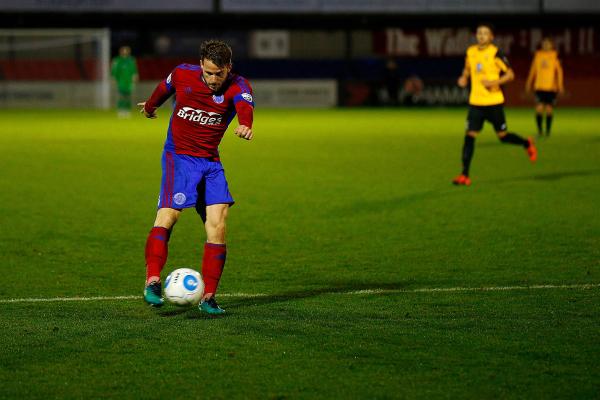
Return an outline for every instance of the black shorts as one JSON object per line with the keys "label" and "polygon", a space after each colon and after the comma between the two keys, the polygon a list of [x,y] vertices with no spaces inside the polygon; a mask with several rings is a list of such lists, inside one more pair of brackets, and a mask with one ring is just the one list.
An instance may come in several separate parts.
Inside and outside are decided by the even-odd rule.
{"label": "black shorts", "polygon": [[466,129],[469,131],[474,131],[478,132],[482,130],[483,126],[485,120],[489,121],[493,126],[496,132],[507,130],[507,126],[504,113],[503,104],[497,104],[499,105],[482,106],[469,105],[468,117],[467,118]]}
{"label": "black shorts", "polygon": [[556,100],[557,93],[552,91],[535,91],[536,102],[544,104],[553,105],[555,104]]}

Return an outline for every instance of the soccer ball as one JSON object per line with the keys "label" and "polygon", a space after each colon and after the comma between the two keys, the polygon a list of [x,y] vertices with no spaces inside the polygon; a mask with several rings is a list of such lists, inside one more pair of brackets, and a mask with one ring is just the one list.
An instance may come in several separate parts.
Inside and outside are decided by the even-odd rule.
{"label": "soccer ball", "polygon": [[164,293],[166,299],[175,305],[184,306],[198,304],[204,292],[204,283],[199,272],[189,268],[179,268],[170,273],[166,279]]}

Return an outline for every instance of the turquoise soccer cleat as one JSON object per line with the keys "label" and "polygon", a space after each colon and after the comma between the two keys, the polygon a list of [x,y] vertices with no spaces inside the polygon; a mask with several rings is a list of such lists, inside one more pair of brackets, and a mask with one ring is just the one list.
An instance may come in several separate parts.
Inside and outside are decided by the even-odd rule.
{"label": "turquoise soccer cleat", "polygon": [[161,287],[161,282],[153,282],[145,287],[144,292],[144,298],[145,302],[151,306],[156,307],[161,307],[164,303],[161,293],[162,292]]}
{"label": "turquoise soccer cleat", "polygon": [[208,314],[213,315],[220,315],[225,314],[225,310],[219,307],[214,297],[212,297],[206,301],[202,301],[199,305],[199,310]]}

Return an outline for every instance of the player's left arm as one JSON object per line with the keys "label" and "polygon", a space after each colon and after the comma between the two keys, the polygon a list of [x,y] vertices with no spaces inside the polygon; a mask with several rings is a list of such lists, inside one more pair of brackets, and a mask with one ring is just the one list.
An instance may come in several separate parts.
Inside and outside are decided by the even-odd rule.
{"label": "player's left arm", "polygon": [[557,84],[559,93],[562,94],[564,93],[564,81],[563,70],[561,65],[560,60],[556,59],[556,64]]}
{"label": "player's left arm", "polygon": [[499,48],[495,57],[495,62],[496,66],[500,69],[501,73],[500,78],[496,80],[482,80],[481,83],[488,89],[499,86],[503,85],[514,80],[515,76],[514,72],[510,66],[510,64],[507,58],[503,52]]}
{"label": "player's left arm", "polygon": [[233,100],[238,118],[239,126],[235,128],[234,133],[239,137],[250,141],[253,137],[252,129],[254,104],[252,90],[246,80],[245,85],[240,86],[239,92],[235,95]]}
{"label": "player's left arm", "polygon": [[137,63],[137,61],[134,57],[133,62],[133,70],[132,81],[135,83],[139,82],[139,73]]}

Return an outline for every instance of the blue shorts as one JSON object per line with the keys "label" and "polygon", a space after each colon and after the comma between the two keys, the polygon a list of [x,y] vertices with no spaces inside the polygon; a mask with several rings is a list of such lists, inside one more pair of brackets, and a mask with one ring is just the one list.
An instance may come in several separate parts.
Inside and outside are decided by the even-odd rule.
{"label": "blue shorts", "polygon": [[162,181],[158,208],[169,208],[180,209],[194,207],[198,209],[208,205],[219,204],[233,204],[234,201],[229,191],[223,167],[220,161],[211,161],[210,159],[178,154],[172,151],[164,150],[162,158]]}

